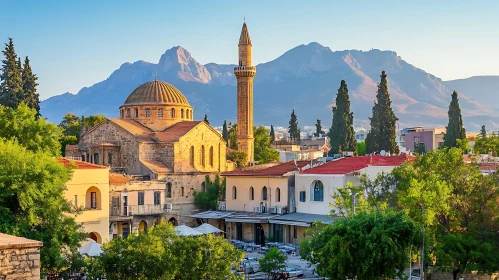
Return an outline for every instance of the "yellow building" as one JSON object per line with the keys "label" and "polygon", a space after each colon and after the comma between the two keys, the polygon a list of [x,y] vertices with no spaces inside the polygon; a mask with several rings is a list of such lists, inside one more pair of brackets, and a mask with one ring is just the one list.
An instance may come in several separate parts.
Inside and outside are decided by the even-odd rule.
{"label": "yellow building", "polygon": [[75,217],[76,222],[83,226],[84,231],[88,233],[90,238],[101,244],[109,239],[109,168],[107,167],[88,163],[80,161],[75,161],[63,158],[58,161],[66,166],[75,166],[71,180],[66,183],[66,189],[64,196],[68,201],[72,202],[73,206],[83,209],[82,213]]}

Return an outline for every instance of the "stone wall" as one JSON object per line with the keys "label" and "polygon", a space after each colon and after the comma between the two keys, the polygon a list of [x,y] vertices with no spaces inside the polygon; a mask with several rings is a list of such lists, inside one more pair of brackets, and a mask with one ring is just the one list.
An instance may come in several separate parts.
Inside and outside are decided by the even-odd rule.
{"label": "stone wall", "polygon": [[40,252],[39,248],[42,244],[41,242],[12,236],[4,234],[0,234],[0,279],[12,280],[17,279],[40,279]]}

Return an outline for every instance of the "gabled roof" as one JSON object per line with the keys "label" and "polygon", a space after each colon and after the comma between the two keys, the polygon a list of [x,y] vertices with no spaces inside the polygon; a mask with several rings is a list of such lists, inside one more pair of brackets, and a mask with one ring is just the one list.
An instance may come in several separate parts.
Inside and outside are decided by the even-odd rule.
{"label": "gabled roof", "polygon": [[241,169],[222,173],[223,176],[245,176],[268,177],[283,176],[290,172],[297,171],[297,167],[302,168],[311,162],[307,160],[297,161],[296,166],[293,160],[287,162],[272,166],[267,168],[259,169]]}
{"label": "gabled roof", "polygon": [[66,166],[70,166],[74,164],[74,167],[75,165],[77,169],[105,169],[109,167],[94,164],[82,161],[76,160],[72,160],[65,158],[59,158],[58,161]]}
{"label": "gabled roof", "polygon": [[331,161],[322,165],[309,169],[303,171],[302,174],[329,174],[336,175],[347,174],[353,172],[358,171],[369,166],[398,166],[402,164],[407,161],[414,161],[415,157],[410,155],[404,154],[394,156],[383,156],[379,155],[369,156],[362,156],[342,158],[337,160]]}
{"label": "gabled roof", "polygon": [[170,170],[163,162],[155,160],[147,160],[141,159],[143,160],[140,160],[146,167],[152,171],[157,174],[166,173],[170,172]]}
{"label": "gabled roof", "polygon": [[180,137],[181,137],[191,130],[200,123],[203,121],[183,121],[174,124],[171,126],[160,132],[155,132],[154,134],[160,142],[165,142],[169,143],[174,142],[178,142]]}
{"label": "gabled roof", "polygon": [[133,179],[122,174],[114,173],[110,173],[109,176],[109,181],[111,184],[126,183],[132,180]]}
{"label": "gabled roof", "polygon": [[108,120],[116,124],[124,129],[136,137],[140,140],[147,141],[151,141],[150,136],[153,131],[143,125],[135,120],[129,119],[112,118]]}

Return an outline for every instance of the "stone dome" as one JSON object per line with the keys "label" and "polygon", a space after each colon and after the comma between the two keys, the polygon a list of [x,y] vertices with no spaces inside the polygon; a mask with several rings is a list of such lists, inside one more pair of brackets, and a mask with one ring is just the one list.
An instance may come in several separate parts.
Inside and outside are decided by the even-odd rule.
{"label": "stone dome", "polygon": [[143,105],[147,104],[156,105],[154,104],[161,105],[161,104],[168,105],[183,105],[190,106],[186,97],[176,88],[170,84],[162,81],[155,80],[143,84],[136,88],[128,97],[125,101],[124,106],[131,105]]}

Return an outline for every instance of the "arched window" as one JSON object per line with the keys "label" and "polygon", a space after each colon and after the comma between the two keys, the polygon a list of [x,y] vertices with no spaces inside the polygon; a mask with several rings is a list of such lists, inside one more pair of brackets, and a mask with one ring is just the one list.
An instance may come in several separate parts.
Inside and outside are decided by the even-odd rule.
{"label": "arched window", "polygon": [[194,167],[194,148],[195,147],[191,146],[190,151],[190,165]]}
{"label": "arched window", "polygon": [[254,200],[254,188],[251,186],[249,190],[249,200]]}
{"label": "arched window", "polygon": [[121,109],[120,112],[120,118],[124,118],[124,109]]}
{"label": "arched window", "polygon": [[204,193],[206,190],[206,184],[207,183],[203,182],[201,184],[201,189]]}
{"label": "arched window", "polygon": [[170,112],[170,116],[171,118],[175,118],[175,109],[173,108],[171,108]]}
{"label": "arched window", "polygon": [[191,110],[186,110],[186,115],[187,119],[191,119]]}
{"label": "arched window", "polygon": [[233,200],[236,200],[237,198],[237,190],[235,186],[233,186],[232,191],[232,196]]}
{"label": "arched window", "polygon": [[167,198],[172,198],[172,185],[169,181],[167,184],[166,197]]}
{"label": "arched window", "polygon": [[181,117],[183,120],[184,116],[184,109],[181,109]]}
{"label": "arched window", "polygon": [[276,192],[275,196],[276,198],[276,202],[280,202],[281,197],[280,199],[281,194],[280,189],[281,188],[276,188]]}
{"label": "arched window", "polygon": [[181,187],[180,190],[182,198],[184,195],[184,187]]}
{"label": "arched window", "polygon": [[311,190],[312,196],[311,194],[312,201],[324,201],[324,188],[323,184],[320,180],[316,180],[312,182],[311,186]]}
{"label": "arched window", "polygon": [[138,118],[139,117],[139,113],[138,108],[135,108],[135,118]]}
{"label": "arched window", "polygon": [[158,109],[158,117],[163,117],[163,109]]}
{"label": "arched window", "polygon": [[267,200],[267,188],[265,185],[262,189],[262,200]]}
{"label": "arched window", "polygon": [[145,110],[145,115],[148,119],[150,116],[150,110],[151,109],[147,108]]}
{"label": "arched window", "polygon": [[210,147],[209,154],[209,163],[212,168],[214,164],[214,151],[213,147]]}
{"label": "arched window", "polygon": [[86,209],[91,210],[89,209],[96,210],[100,210],[101,208],[101,194],[100,190],[96,187],[92,186],[86,192],[86,197],[85,195],[86,200],[85,203]]}
{"label": "arched window", "polygon": [[127,118],[130,118],[131,116],[131,112],[130,108],[127,108]]}
{"label": "arched window", "polygon": [[201,153],[200,157],[201,161],[201,164],[204,168],[205,164],[205,149],[204,145],[202,146],[201,147]]}

